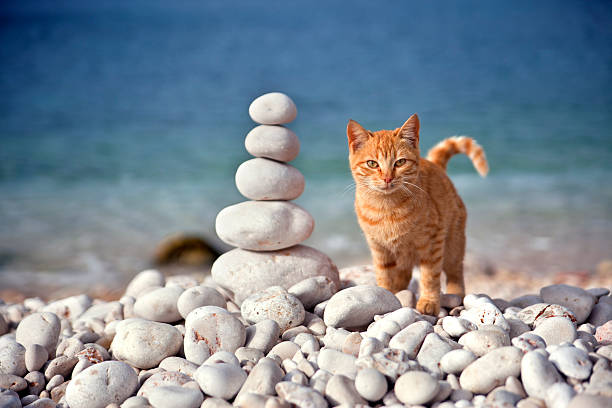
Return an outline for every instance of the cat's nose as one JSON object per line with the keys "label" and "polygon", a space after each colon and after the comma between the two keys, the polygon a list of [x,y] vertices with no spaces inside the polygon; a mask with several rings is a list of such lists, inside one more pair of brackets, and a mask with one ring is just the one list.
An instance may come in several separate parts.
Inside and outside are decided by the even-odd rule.
{"label": "cat's nose", "polygon": [[386,184],[390,184],[393,179],[392,177],[385,177],[384,180]]}

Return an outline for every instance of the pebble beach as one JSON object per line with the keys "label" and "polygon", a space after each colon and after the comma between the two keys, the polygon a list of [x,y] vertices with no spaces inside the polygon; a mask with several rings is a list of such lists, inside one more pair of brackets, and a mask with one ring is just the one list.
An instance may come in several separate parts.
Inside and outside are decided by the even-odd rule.
{"label": "pebble beach", "polygon": [[[304,191],[304,176],[288,162],[299,155],[299,138],[285,126],[297,116],[297,108],[288,96],[274,92],[255,99],[249,108],[250,117],[258,124],[246,138],[245,147],[254,158],[242,163],[236,173],[236,186],[248,200],[219,211],[215,230],[222,241],[235,247],[216,260],[208,277],[185,274],[167,276],[154,268],[137,273],[115,300],[80,294],[47,301],[35,296],[18,301],[0,300],[0,408],[25,407],[100,408],[172,407],[201,408],[224,407],[422,407],[443,408],[498,407],[539,408],[596,408],[612,406],[612,298],[608,287],[582,287],[564,284],[541,285],[529,280],[530,291],[520,296],[496,297],[486,293],[471,293],[464,297],[442,294],[439,316],[421,315],[415,308],[418,292],[418,275],[408,288],[395,294],[376,286],[371,265],[339,269],[325,253],[302,244],[314,230],[314,219],[307,210],[291,202]],[[503,284],[503,275],[494,281]]]}

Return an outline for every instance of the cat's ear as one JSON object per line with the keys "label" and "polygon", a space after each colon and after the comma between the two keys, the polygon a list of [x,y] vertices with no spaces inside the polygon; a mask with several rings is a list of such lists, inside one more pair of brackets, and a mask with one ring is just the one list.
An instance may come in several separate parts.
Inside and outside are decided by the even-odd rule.
{"label": "cat's ear", "polygon": [[413,114],[401,127],[398,132],[399,137],[407,141],[413,148],[417,148],[419,144],[419,130],[420,126],[419,121],[417,114]]}
{"label": "cat's ear", "polygon": [[370,136],[369,132],[365,129],[357,122],[351,119],[348,123],[347,128],[347,134],[349,146],[352,153],[356,152],[360,148],[364,145]]}

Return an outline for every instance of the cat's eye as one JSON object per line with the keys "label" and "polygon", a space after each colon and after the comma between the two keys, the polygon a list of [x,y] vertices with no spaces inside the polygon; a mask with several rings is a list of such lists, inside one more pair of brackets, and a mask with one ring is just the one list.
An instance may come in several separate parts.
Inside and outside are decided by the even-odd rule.
{"label": "cat's eye", "polygon": [[400,167],[407,163],[405,162],[408,161],[404,158],[400,158],[402,159],[397,160],[394,165],[396,167]]}
{"label": "cat's eye", "polygon": [[368,167],[373,168],[371,169],[378,168],[378,166],[379,166],[377,162],[373,160],[368,160],[366,163]]}

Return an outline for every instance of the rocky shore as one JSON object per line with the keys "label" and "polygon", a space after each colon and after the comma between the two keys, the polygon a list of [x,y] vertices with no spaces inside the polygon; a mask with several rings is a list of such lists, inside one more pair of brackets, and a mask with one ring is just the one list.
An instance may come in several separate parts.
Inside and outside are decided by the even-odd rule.
{"label": "rocky shore", "polygon": [[612,298],[607,288],[584,289],[567,285],[550,285],[535,293],[512,299],[491,298],[484,294],[469,294],[463,300],[453,295],[442,295],[443,307],[438,317],[420,315],[414,308],[417,293],[407,290],[394,294],[384,289],[346,279],[335,280],[323,275],[309,277],[288,287],[270,286],[247,296],[239,303],[231,291],[208,278],[203,281],[188,275],[166,277],[158,271],[148,270],[136,275],[118,301],[107,301],[79,295],[48,302],[35,298],[0,305],[0,407],[231,407],[423,406],[454,408],[497,406],[527,408],[550,407],[608,407],[612,401]]}

